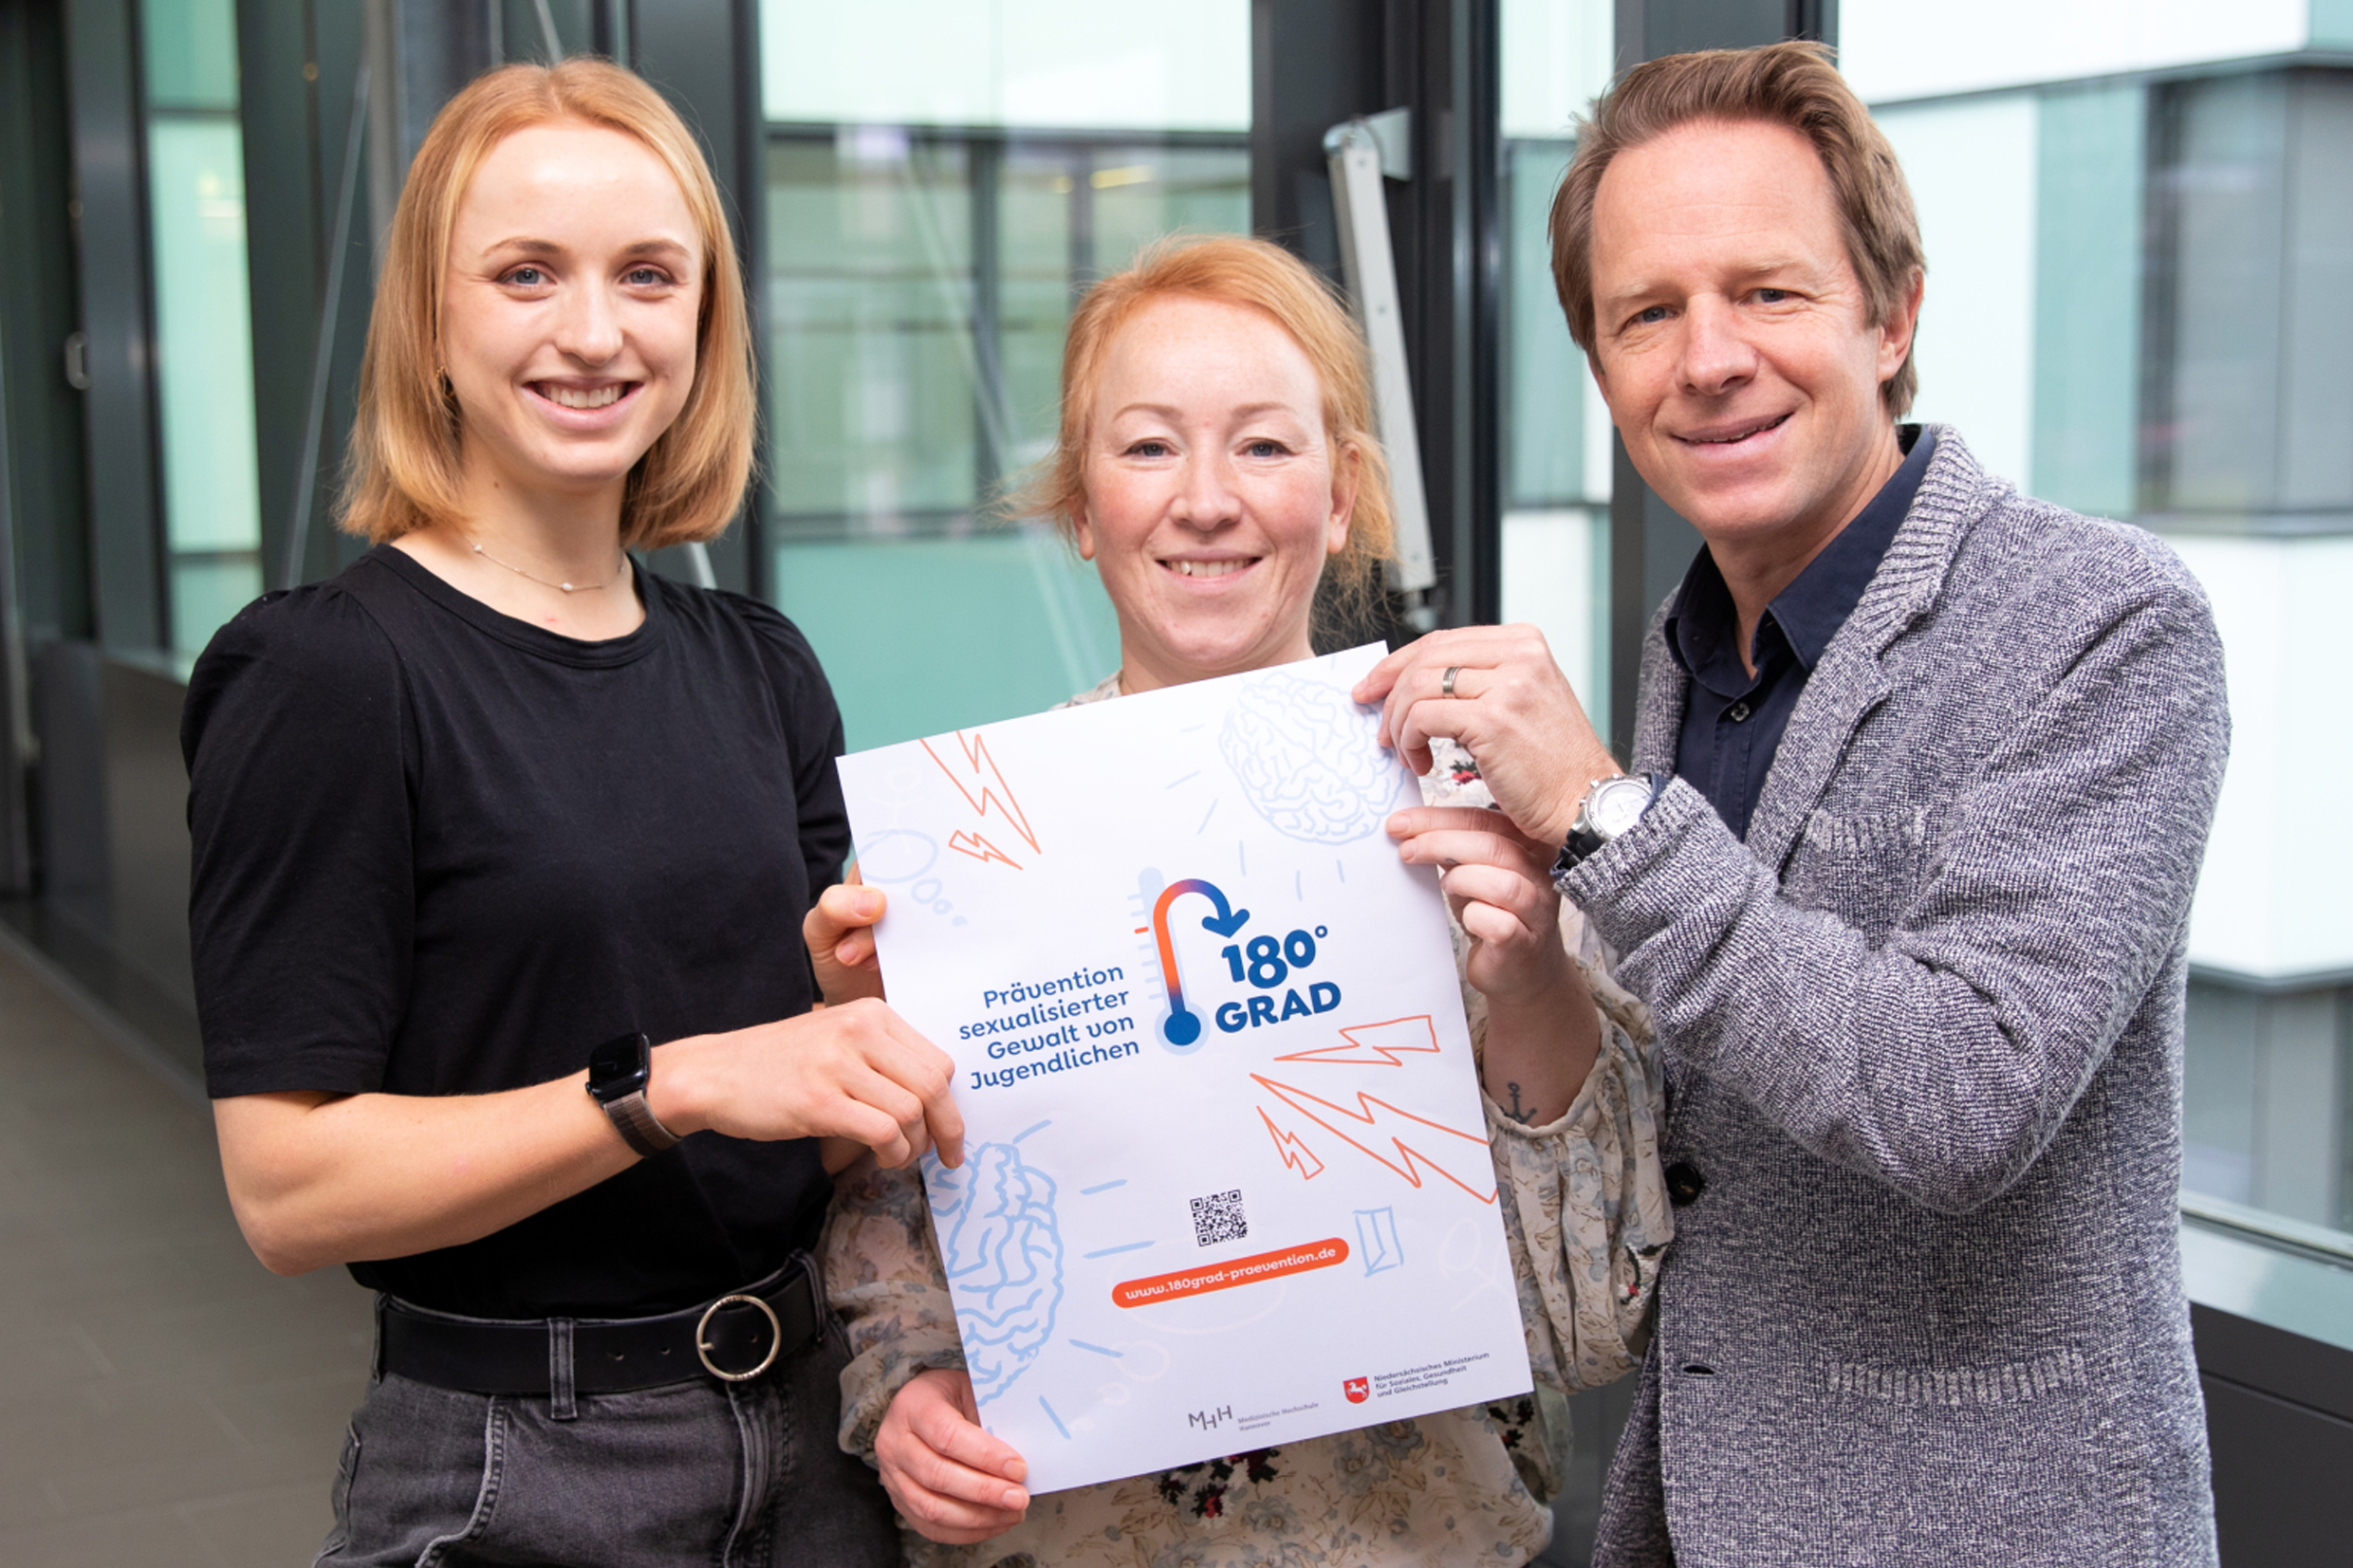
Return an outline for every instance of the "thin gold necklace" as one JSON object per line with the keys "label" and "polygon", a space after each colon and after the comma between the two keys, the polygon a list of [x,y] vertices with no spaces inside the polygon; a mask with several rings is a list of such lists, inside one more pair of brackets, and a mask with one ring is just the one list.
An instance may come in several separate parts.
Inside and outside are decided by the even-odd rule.
{"label": "thin gold necklace", "polygon": [[504,561],[491,554],[470,536],[461,533],[474,554],[514,574],[545,586],[558,589],[568,595],[580,591],[598,591],[609,586],[626,574],[627,559],[625,551],[621,552],[615,574],[602,581],[593,583],[575,583],[568,581],[552,581]]}

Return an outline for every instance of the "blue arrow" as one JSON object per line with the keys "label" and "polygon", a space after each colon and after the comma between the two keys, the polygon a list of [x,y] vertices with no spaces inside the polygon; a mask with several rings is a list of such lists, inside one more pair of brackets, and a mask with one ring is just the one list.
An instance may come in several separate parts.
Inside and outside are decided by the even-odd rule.
{"label": "blue arrow", "polygon": [[1251,913],[1248,909],[1231,910],[1224,894],[1213,885],[1194,878],[1192,885],[1214,902],[1218,912],[1216,915],[1202,918],[1201,924],[1204,929],[1221,936],[1231,937],[1247,923]]}

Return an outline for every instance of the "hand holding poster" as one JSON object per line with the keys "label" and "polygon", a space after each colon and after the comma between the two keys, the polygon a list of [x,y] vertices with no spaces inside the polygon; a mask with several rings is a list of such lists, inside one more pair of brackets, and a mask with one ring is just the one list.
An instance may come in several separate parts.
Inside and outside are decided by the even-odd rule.
{"label": "hand holding poster", "polygon": [[1374,648],[860,753],[841,761],[864,879],[892,896],[877,939],[893,1007],[954,1058],[969,1154],[959,1170],[925,1162],[927,1190],[982,1423],[1024,1452],[1032,1491],[1049,1491],[1512,1395],[1531,1385],[1442,897],[1431,870],[1403,866],[1381,823],[1418,792],[1346,692],[1380,654]]}

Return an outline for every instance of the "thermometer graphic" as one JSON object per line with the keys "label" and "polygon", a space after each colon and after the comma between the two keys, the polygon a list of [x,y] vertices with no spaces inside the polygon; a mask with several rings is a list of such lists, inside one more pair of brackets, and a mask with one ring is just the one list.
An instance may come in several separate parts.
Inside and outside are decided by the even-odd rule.
{"label": "thermometer graphic", "polygon": [[1178,966],[1170,929],[1169,911],[1175,900],[1187,894],[1199,894],[1214,903],[1216,913],[1202,919],[1202,928],[1221,936],[1231,937],[1246,924],[1251,911],[1232,909],[1222,891],[1206,880],[1188,878],[1169,884],[1159,895],[1154,907],[1152,928],[1157,939],[1161,971],[1170,1012],[1161,1028],[1166,1040],[1176,1047],[1191,1046],[1201,1035],[1201,1019],[1187,1008],[1183,1000]]}

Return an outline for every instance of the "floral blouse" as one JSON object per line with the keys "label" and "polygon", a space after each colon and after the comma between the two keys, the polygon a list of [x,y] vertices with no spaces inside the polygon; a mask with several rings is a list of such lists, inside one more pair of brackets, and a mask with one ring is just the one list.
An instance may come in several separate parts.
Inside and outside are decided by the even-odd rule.
{"label": "floral blouse", "polygon": [[[1174,1470],[1034,1497],[1022,1523],[977,1546],[940,1546],[901,1525],[909,1563],[924,1568],[1253,1568],[1257,1565],[1521,1565],[1545,1548],[1552,1526],[1546,1503],[1557,1489],[1568,1454],[1567,1392],[1609,1382],[1634,1369],[1641,1352],[1658,1263],[1673,1231],[1658,1148],[1661,1073],[1645,1009],[1604,973],[1603,955],[1573,906],[1563,905],[1562,932],[1602,1011],[1603,1049],[1579,1096],[1558,1121],[1531,1127],[1483,1096],[1535,1388],[1531,1394],[1208,1461]],[[855,1354],[843,1374],[842,1447],[873,1464],[875,1437],[893,1396],[921,1370],[965,1366],[955,1319],[918,1175],[876,1168],[870,1156],[839,1176],[821,1250],[828,1295]],[[1421,783],[1430,803],[1483,806],[1492,803],[1469,754],[1440,740],[1436,767]],[[1485,1041],[1484,999],[1463,986],[1474,1049]],[[1116,675],[1073,702],[1118,696]]]}

